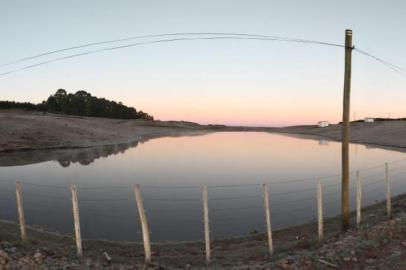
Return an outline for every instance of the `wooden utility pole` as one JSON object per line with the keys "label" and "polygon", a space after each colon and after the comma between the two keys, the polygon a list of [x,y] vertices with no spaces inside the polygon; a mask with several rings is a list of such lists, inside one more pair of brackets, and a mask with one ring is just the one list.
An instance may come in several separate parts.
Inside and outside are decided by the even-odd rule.
{"label": "wooden utility pole", "polygon": [[351,67],[352,49],[353,51],[352,42],[352,30],[347,29],[345,32],[345,65],[344,84],[343,107],[342,134],[342,226],[343,230],[347,230],[349,227],[349,148],[350,126],[349,120],[350,114],[350,99],[351,77]]}

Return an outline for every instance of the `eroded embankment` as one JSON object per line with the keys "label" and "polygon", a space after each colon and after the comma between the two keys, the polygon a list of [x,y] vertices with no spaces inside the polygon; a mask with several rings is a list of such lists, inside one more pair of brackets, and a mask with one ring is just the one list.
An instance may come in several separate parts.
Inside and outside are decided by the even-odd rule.
{"label": "eroded embankment", "polygon": [[[361,122],[351,123],[350,140],[352,143],[356,143],[379,146],[380,147],[387,148],[399,151],[406,151],[406,121],[378,121],[380,122],[367,123]],[[272,130],[275,132],[281,132],[295,134],[311,135],[337,141],[341,141],[341,131],[342,133],[341,125],[330,125],[330,127],[320,128],[316,126],[295,126],[276,129]]]}
{"label": "eroded embankment", "polygon": [[37,150],[81,148],[94,147],[106,145],[132,143],[158,137],[189,135],[194,135],[216,129],[214,126],[202,126],[197,124],[186,122],[169,122],[137,120],[126,120],[62,115],[24,111],[0,111],[0,152],[5,152]]}

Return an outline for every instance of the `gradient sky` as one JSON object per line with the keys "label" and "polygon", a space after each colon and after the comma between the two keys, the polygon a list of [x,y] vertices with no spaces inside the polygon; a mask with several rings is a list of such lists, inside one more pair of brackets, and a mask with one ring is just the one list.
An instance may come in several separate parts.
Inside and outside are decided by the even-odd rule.
{"label": "gradient sky", "polygon": [[[0,77],[0,100],[10,100],[40,102],[61,87],[69,91],[86,90],[98,96],[116,100],[143,110],[162,120],[185,120],[207,123],[258,125],[278,125],[311,124],[319,120],[339,121],[341,116],[343,77],[343,48],[263,41],[214,40],[181,42],[134,47],[71,59]],[[355,46],[387,60],[402,67],[406,67],[406,1],[393,1],[362,0],[356,1],[300,1],[261,1],[213,0],[199,1],[181,0],[132,1],[128,0],[38,1],[0,0],[0,65],[16,59],[48,51],[91,42],[141,35],[182,32],[235,32],[304,38],[343,44],[345,28],[353,29]],[[406,78],[402,77],[378,63],[354,52],[353,65],[352,109],[358,118],[369,116],[405,116]],[[0,73],[20,66],[19,65],[0,67]]]}

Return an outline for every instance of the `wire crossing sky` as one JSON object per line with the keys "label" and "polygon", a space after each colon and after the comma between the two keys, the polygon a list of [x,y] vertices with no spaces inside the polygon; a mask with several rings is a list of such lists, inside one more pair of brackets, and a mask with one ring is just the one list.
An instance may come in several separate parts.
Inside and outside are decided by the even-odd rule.
{"label": "wire crossing sky", "polygon": [[[234,40],[251,40],[274,41],[289,42],[339,47],[344,48],[344,45],[337,44],[319,41],[307,40],[283,37],[275,37],[263,35],[224,33],[185,33],[181,34],[173,33],[168,34],[162,34],[150,35],[113,40],[90,43],[43,53],[36,55],[19,59],[2,65],[1,66],[6,66],[19,63],[49,55],[72,50],[96,45],[105,44],[136,39],[143,38],[169,36],[196,35],[194,36],[207,35],[224,35],[222,36],[192,37],[180,37],[169,39],[161,39],[128,44],[83,52],[56,58],[22,67],[2,73],[0,73],[0,76],[4,76],[9,74],[43,65],[68,59],[101,52],[127,48],[137,46],[158,43],[162,43],[180,41],[212,40],[223,40],[227,39]],[[406,73],[405,69],[401,68],[378,57],[361,50],[354,47],[355,51],[370,57],[406,78]]]}
{"label": "wire crossing sky", "polygon": [[[160,43],[183,41],[210,40],[224,40],[228,39],[233,40],[250,40],[273,41],[289,42],[322,45],[326,46],[345,47],[342,45],[329,43],[317,41],[305,40],[289,38],[273,37],[267,37],[265,36],[259,37],[259,35],[237,34],[240,36],[232,36],[233,34],[229,35],[221,36],[195,37],[180,37],[168,39],[161,39],[127,44],[118,46],[110,47],[94,50],[87,51],[66,56],[56,58],[22,67],[9,71],[0,74],[2,76],[13,73],[23,70],[67,59],[74,58],[91,54],[102,52],[115,50],[127,48],[136,46]],[[59,50],[55,51],[48,52],[33,56],[20,59],[10,63],[4,64],[4,66],[11,64],[19,63],[24,61],[38,58],[42,56],[49,55],[59,52],[79,48],[87,47],[92,45],[86,44]],[[162,35],[154,35],[157,36],[171,36],[177,34],[164,34]],[[98,42],[92,44],[107,44],[104,42]],[[108,41],[107,43],[111,43],[113,41]],[[198,33],[193,35],[199,35]],[[124,39],[118,40],[120,41]]]}
{"label": "wire crossing sky", "polygon": [[260,41],[260,38],[278,41],[297,42],[315,44],[333,46],[343,47],[343,45],[329,43],[325,42],[308,40],[298,39],[285,37],[281,37],[262,35],[242,33],[167,33],[165,34],[158,34],[138,36],[109,40],[101,41],[78,45],[71,47],[45,52],[35,55],[27,57],[22,58],[5,64],[0,64],[0,66],[7,66],[13,64],[18,63],[37,58],[44,56],[71,50],[88,47],[96,45],[114,43],[139,39],[152,38],[162,37],[179,36],[209,36],[216,35],[227,36],[231,38],[234,36],[239,37],[245,37],[258,38]]}
{"label": "wire crossing sky", "polygon": [[[215,123],[253,125],[276,125],[311,124],[319,120],[340,121],[343,80],[344,51],[341,47],[344,41],[344,29],[353,29],[355,46],[353,64],[352,107],[358,118],[369,117],[405,117],[403,106],[406,96],[404,89],[405,81],[406,53],[403,48],[406,44],[405,16],[406,4],[402,1],[367,1],[327,3],[323,1],[283,1],[208,1],[193,4],[188,1],[118,1],[113,4],[109,1],[72,1],[68,3],[17,1],[5,0],[0,11],[0,32],[2,39],[0,46],[0,100],[10,100],[40,102],[61,87],[69,91],[86,90],[95,95],[113,99],[146,111],[162,120],[185,120],[203,123]],[[311,42],[332,44],[339,47],[313,46]]]}

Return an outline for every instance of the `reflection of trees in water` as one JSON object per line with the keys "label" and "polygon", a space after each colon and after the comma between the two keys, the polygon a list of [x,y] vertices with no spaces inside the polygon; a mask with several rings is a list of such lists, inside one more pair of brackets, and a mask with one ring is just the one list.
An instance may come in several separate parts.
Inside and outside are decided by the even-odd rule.
{"label": "reflection of trees in water", "polygon": [[59,164],[63,167],[69,167],[71,162],[69,161],[71,160],[58,160]]}
{"label": "reflection of trees in water", "polygon": [[108,145],[102,146],[83,149],[78,150],[78,152],[74,153],[67,154],[57,159],[58,163],[63,167],[69,167],[73,163],[78,163],[84,166],[88,165],[92,163],[97,159],[103,157],[107,157],[111,155],[122,154],[128,149],[132,147],[136,147],[138,144],[137,140],[136,142],[116,144],[117,145]]}

